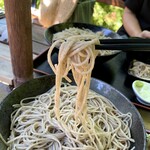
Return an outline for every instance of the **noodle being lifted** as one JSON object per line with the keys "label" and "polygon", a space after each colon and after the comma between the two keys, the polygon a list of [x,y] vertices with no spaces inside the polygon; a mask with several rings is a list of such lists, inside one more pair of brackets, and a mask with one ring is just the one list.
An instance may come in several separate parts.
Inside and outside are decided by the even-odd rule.
{"label": "noodle being lifted", "polygon": [[[84,118],[86,114],[86,102],[88,91],[89,90],[91,73],[94,66],[95,58],[98,54],[95,50],[95,44],[99,43],[99,39],[92,35],[87,36],[83,35],[76,35],[78,36],[73,36],[68,38],[64,41],[60,40],[56,41],[51,47],[48,53],[48,61],[51,67],[55,73],[56,75],[56,85],[55,104],[56,114],[58,118],[59,116],[60,90],[60,86],[62,78],[67,76],[69,71],[72,70],[73,76],[78,88],[77,98],[76,105],[76,116],[82,112]],[[59,43],[57,42],[61,43],[61,45],[59,49],[58,61],[58,65],[54,67],[51,61],[51,56],[50,56],[54,47]]]}
{"label": "noodle being lifted", "polygon": [[[76,35],[63,39],[55,39],[55,41],[52,45],[48,53],[48,61],[49,63],[56,75],[56,83],[55,104],[55,113],[59,121],[61,115],[60,110],[61,96],[60,98],[61,92],[61,82],[63,77],[67,79],[68,79],[67,75],[70,70],[72,70],[73,76],[75,81],[77,85],[77,91],[75,110],[76,110],[74,115],[75,117],[75,124],[81,125],[88,134],[90,139],[91,130],[92,128],[92,132],[98,140],[100,140],[96,134],[95,125],[93,127],[94,121],[95,120],[90,119],[87,112],[88,108],[87,103],[87,99],[89,91],[91,74],[92,70],[94,66],[95,59],[98,54],[98,53],[95,49],[95,44],[101,44],[99,43],[99,39],[98,37],[94,35],[89,33],[90,34],[82,35]],[[60,45],[59,50],[58,60],[58,64],[54,66],[53,65],[51,59],[51,55],[53,48],[58,45]],[[94,148],[99,149],[106,149],[102,146],[99,146],[102,144],[99,144]],[[128,132],[129,135],[127,136],[129,141],[130,132]],[[130,120],[130,115],[126,115],[129,117],[126,117]],[[126,146],[128,147],[129,142],[128,140],[127,145]],[[95,142],[94,145],[96,145]]]}
{"label": "noodle being lifted", "polygon": [[[72,27],[70,27],[70,28],[63,30],[60,32],[58,32],[54,34],[52,39],[52,43],[59,40],[65,40],[69,37],[77,35],[81,35],[82,37],[82,35],[87,36],[87,38],[92,35],[93,36],[96,38],[101,39],[107,39],[111,37],[107,37],[103,34],[104,33],[100,31],[96,32],[91,31],[90,29],[84,28],[80,29],[82,28]],[[121,51],[117,50],[119,51],[115,50],[98,50],[98,55],[103,56],[111,55],[117,53]]]}
{"label": "noodle being lifted", "polygon": [[[106,98],[90,90],[89,91],[90,83],[91,73],[94,66],[94,62],[97,55],[97,51],[95,51],[95,44],[99,44],[99,39],[92,35],[85,36],[77,35],[63,40],[56,40],[52,45],[48,53],[48,61],[56,75],[56,81],[55,86],[48,92],[36,97],[27,98],[22,100],[20,104],[15,106],[19,109],[12,113],[11,120],[11,134],[7,143],[10,150],[14,150],[18,149],[29,150],[35,149],[46,150],[50,149],[55,150],[99,150],[116,149],[125,150],[130,148],[130,142],[135,142],[131,137],[130,128],[132,124],[132,117],[131,113],[123,114]],[[51,54],[54,48],[58,43],[60,46],[58,58],[58,64],[53,65],[51,59]],[[76,86],[64,83],[62,83],[62,78],[66,78],[66,80],[70,81],[67,75],[70,70],[72,71]]]}

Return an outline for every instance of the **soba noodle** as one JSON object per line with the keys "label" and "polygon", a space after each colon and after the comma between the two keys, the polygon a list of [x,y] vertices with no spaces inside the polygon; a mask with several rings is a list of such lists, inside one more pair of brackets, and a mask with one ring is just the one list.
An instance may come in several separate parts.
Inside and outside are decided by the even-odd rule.
{"label": "soba noodle", "polygon": [[[55,33],[52,40],[52,43],[59,40],[64,40],[68,38],[69,37],[77,35],[83,35],[87,36],[87,37],[91,35],[95,36],[95,38],[102,39],[107,39],[111,37],[108,37],[104,36],[104,34],[103,33],[99,31],[100,32],[94,32],[89,29],[85,28],[81,28],[83,29],[75,27],[70,27],[70,28],[63,30],[60,32]],[[112,51],[114,50],[99,50],[98,53],[98,55],[102,56],[111,55],[117,52],[120,52],[116,50]],[[56,46],[59,47],[59,44]]]}
{"label": "soba noodle", "polygon": [[74,116],[77,90],[76,86],[66,84],[62,84],[61,88],[61,92],[60,100],[61,98],[60,111],[60,121],[56,117],[54,107],[55,103],[54,99],[55,95],[56,87],[54,87],[48,92],[34,98],[33,97],[24,99],[20,102],[20,105],[16,105],[16,107],[20,107],[11,115],[11,134],[7,143],[9,146],[9,150],[23,149],[25,150],[38,149],[43,150],[47,149],[52,150],[91,150],[118,149],[122,150],[129,149],[130,143],[134,141],[131,137],[130,132],[130,127],[132,123],[132,116],[130,113],[124,114],[119,111],[109,100],[102,96],[90,90],[88,94],[87,103],[87,110],[88,120],[85,120],[85,124],[80,123],[75,120]]}
{"label": "soba noodle", "polygon": [[[64,76],[67,80],[67,75],[70,70],[72,70],[73,76],[77,85],[78,89],[76,105],[76,118],[82,111],[83,116],[86,117],[86,102],[88,91],[90,84],[90,79],[92,70],[94,66],[95,59],[98,53],[95,50],[95,44],[99,43],[99,40],[92,35],[88,36],[88,37],[84,35],[76,35],[78,36],[73,36],[66,39],[65,41],[59,40],[53,43],[48,53],[48,61],[51,67],[55,73],[56,75],[56,83],[55,106],[57,118],[59,118],[60,114],[59,115],[60,91],[60,86],[62,78]],[[62,43],[59,49],[58,62],[59,60],[58,65],[53,66],[51,59],[51,54],[53,49],[58,43]]]}
{"label": "soba noodle", "polygon": [[137,60],[134,60],[131,62],[132,66],[131,64],[128,72],[130,72],[128,73],[139,78],[143,79],[150,80],[150,65]]}
{"label": "soba noodle", "polygon": [[[50,91],[38,96],[24,99],[18,104],[14,106],[18,108],[11,114],[11,134],[7,142],[8,150],[17,150],[15,149],[28,150],[36,149],[45,150],[91,150],[104,150],[108,149],[117,150],[125,150],[130,148],[130,142],[134,142],[131,136],[130,129],[132,122],[132,117],[131,113],[123,114],[106,98],[90,90],[89,90],[91,74],[94,64],[95,59],[98,54],[95,48],[95,44],[99,44],[99,39],[93,35],[75,35],[63,40],[56,40],[52,45],[48,53],[48,61],[56,76],[55,86]],[[58,44],[60,44],[58,59],[58,64],[53,65],[51,59],[51,54],[54,48]],[[66,78],[66,80],[71,81],[67,75],[71,69],[76,85],[76,86],[64,83],[62,83],[62,78]]]}

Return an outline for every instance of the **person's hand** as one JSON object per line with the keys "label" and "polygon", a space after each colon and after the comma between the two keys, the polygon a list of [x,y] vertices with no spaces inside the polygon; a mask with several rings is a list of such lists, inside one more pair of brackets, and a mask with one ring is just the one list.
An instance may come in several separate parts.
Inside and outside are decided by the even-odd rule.
{"label": "person's hand", "polygon": [[137,35],[137,37],[146,38],[150,38],[150,31],[144,30],[142,32]]}

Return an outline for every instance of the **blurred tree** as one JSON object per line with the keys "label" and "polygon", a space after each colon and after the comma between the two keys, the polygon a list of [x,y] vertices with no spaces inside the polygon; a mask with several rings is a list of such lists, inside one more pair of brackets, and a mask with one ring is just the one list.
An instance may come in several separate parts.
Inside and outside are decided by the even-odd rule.
{"label": "blurred tree", "polygon": [[4,0],[0,0],[0,9],[4,9]]}
{"label": "blurred tree", "polygon": [[111,5],[107,5],[103,3],[96,2],[94,6],[93,20],[93,24],[99,25],[110,29],[114,31],[117,31],[122,24],[122,20],[123,8],[116,7]]}

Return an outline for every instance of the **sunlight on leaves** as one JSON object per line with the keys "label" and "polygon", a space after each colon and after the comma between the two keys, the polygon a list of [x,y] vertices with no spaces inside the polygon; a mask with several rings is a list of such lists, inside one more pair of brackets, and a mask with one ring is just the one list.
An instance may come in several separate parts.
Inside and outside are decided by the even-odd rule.
{"label": "sunlight on leaves", "polygon": [[93,18],[93,22],[94,24],[102,26],[110,29],[114,31],[117,31],[122,24],[122,19],[123,9],[121,8],[110,5],[108,5],[101,3],[96,2],[94,6]]}

